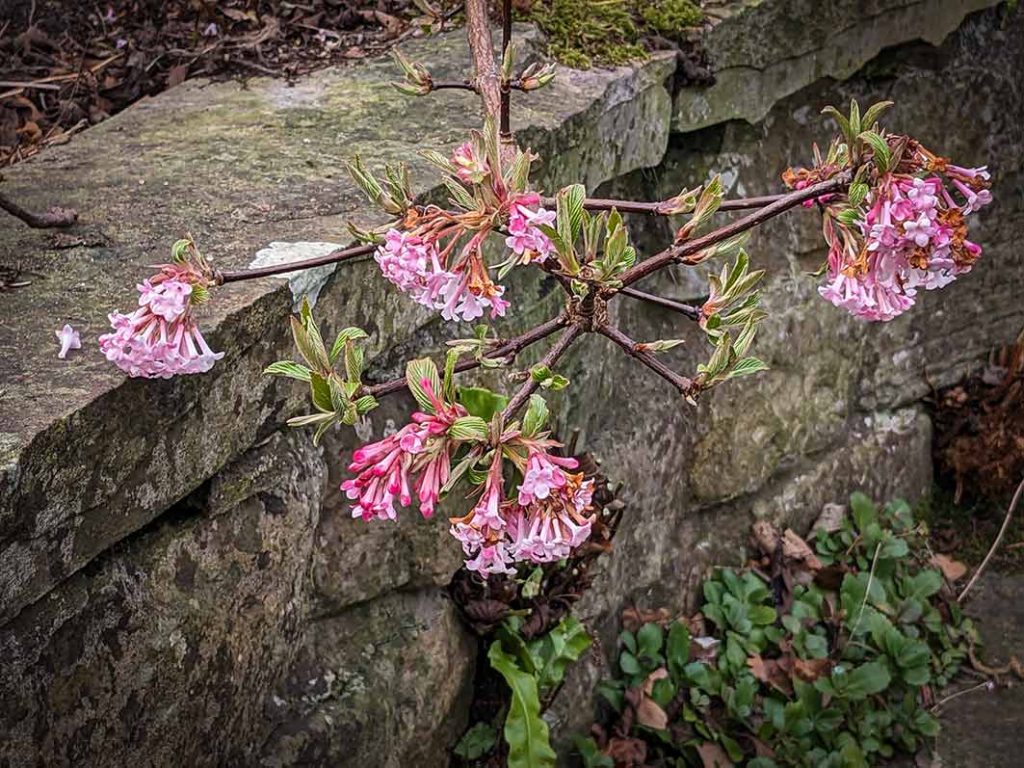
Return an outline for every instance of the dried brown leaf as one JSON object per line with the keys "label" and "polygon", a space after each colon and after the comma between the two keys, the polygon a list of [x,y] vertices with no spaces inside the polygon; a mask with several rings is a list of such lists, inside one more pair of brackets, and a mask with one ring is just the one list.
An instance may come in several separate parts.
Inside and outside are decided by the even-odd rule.
{"label": "dried brown leaf", "polygon": [[167,78],[167,87],[172,88],[180,84],[186,80],[191,65],[187,64],[180,64],[173,67],[168,71]]}
{"label": "dried brown leaf", "polygon": [[791,529],[786,529],[783,535],[783,555],[788,560],[801,562],[812,571],[816,571],[822,568],[822,563],[804,539],[799,536]]}
{"label": "dried brown leaf", "polygon": [[818,659],[808,660],[796,658],[792,661],[794,675],[802,680],[806,682],[813,682],[823,675],[827,673],[831,666],[831,662],[827,659]]}
{"label": "dried brown leaf", "polygon": [[668,717],[664,709],[651,698],[655,681],[669,677],[665,667],[661,667],[648,674],[642,686],[642,696],[636,707],[636,717],[638,722],[643,725],[656,730],[662,730],[668,727]]}
{"label": "dried brown leaf", "polygon": [[784,693],[789,694],[793,691],[790,675],[792,665],[791,661],[787,656],[779,659],[765,659],[757,653],[747,658],[747,664],[756,679],[775,688]]}
{"label": "dried brown leaf", "polygon": [[613,737],[604,751],[615,763],[616,768],[641,768],[646,764],[647,750],[646,742],[637,738],[631,738]]}
{"label": "dried brown leaf", "polygon": [[944,554],[934,554],[931,559],[930,563],[941,571],[946,579],[952,583],[962,578],[968,570],[965,564],[950,557]]}
{"label": "dried brown leaf", "polygon": [[752,527],[752,534],[756,545],[760,551],[766,555],[772,555],[778,547],[781,541],[781,537],[777,528],[774,524],[766,520],[757,520]]}

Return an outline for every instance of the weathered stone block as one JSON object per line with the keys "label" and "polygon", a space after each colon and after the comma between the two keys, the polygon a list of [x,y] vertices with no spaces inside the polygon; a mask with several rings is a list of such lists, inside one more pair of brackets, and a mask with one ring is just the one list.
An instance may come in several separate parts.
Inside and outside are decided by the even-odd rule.
{"label": "weathered stone block", "polygon": [[286,680],[267,705],[267,717],[273,729],[262,750],[259,766],[377,766],[391,768],[447,766],[449,750],[465,728],[478,642],[463,629],[452,605],[435,589],[415,592],[394,592],[335,616],[311,622]]}
{"label": "weathered stone block", "polygon": [[69,579],[0,630],[0,699],[5,703],[0,712],[0,761],[5,765],[242,765],[264,730],[264,699],[284,674],[302,630],[309,565],[320,507],[323,467],[319,454],[303,436],[275,436],[224,470],[207,490],[146,531],[140,532]]}
{"label": "weathered stone block", "polygon": [[777,102],[826,77],[841,81],[852,76],[885,48],[919,39],[937,46],[960,25],[967,14],[997,4],[999,0],[870,0],[833,0],[827,3],[816,0],[740,0],[712,10],[714,26],[703,36],[703,45],[712,64],[715,82],[710,86],[684,88],[677,93],[674,104],[673,131],[688,132],[738,118],[753,123],[761,122]]}

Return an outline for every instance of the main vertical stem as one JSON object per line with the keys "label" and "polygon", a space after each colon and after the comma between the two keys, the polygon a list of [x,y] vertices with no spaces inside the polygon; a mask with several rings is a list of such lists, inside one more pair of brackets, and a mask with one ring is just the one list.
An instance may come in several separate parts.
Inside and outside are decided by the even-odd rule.
{"label": "main vertical stem", "polygon": [[465,5],[467,35],[476,74],[476,84],[483,103],[485,114],[491,118],[500,119],[501,105],[501,94],[500,79],[495,60],[494,51],[489,24],[487,0],[466,0]]}

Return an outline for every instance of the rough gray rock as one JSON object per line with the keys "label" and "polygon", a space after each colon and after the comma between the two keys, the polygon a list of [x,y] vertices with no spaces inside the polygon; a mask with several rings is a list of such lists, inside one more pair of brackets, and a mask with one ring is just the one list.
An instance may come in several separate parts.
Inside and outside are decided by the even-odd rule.
{"label": "rough gray rock", "polygon": [[714,24],[704,35],[702,42],[713,69],[715,82],[708,86],[682,89],[674,100],[673,132],[689,132],[738,118],[758,124],[779,101],[822,79],[846,80],[886,48],[919,39],[936,46],[958,27],[966,14],[998,4],[999,0],[829,0],[739,0],[711,10]]}
{"label": "rough gray rock", "polygon": [[[938,751],[944,768],[1013,768],[1020,764],[1020,748],[1023,743],[1020,727],[1024,706],[1024,688],[1013,675],[1005,675],[1001,685],[994,690],[976,690],[953,699],[943,706],[941,715],[942,727],[938,740]],[[1000,667],[1008,663],[1012,657],[1022,658],[1021,638],[1024,633],[1024,612],[1021,597],[1024,592],[1024,576],[988,571],[973,590],[965,610],[976,622],[982,634],[983,652],[979,652],[983,662],[992,667]],[[972,677],[965,677],[943,692],[942,696],[950,696],[975,686],[978,681]]]}
{"label": "rough gray rock", "polygon": [[0,711],[0,763],[13,766],[101,764],[115,766],[217,765],[238,764],[266,727],[262,702],[281,678],[304,628],[306,583],[320,509],[324,467],[319,453],[302,435],[275,436],[225,469],[207,489],[125,544],[103,555],[0,629],[0,689],[5,706]]}
{"label": "rough gray rock", "polygon": [[[82,247],[52,248],[48,236],[0,218],[0,256],[47,276],[3,298],[0,336],[0,654],[2,762],[64,764],[440,765],[463,722],[476,648],[438,592],[460,560],[442,520],[368,524],[352,520],[338,490],[348,452],[358,439],[377,438],[403,420],[410,402],[391,399],[357,432],[331,432],[320,454],[302,433],[281,435],[281,426],[306,397],[302,385],[260,376],[267,362],[292,355],[284,318],[296,299],[286,280],[269,280],[226,287],[208,311],[210,336],[228,355],[209,375],[167,382],[127,381],[98,356],[93,343],[111,306],[128,299],[140,265],[159,261],[178,234],[190,229],[223,269],[244,266],[270,241],[344,241],[343,221],[378,222],[339,173],[341,158],[361,150],[373,166],[409,155],[416,142],[447,149],[477,120],[470,98],[453,93],[407,105],[387,89],[391,64],[369,61],[289,86],[257,80],[249,85],[186,83],[9,172],[9,192],[33,206],[55,187],[83,212]],[[929,423],[918,403],[932,383],[948,383],[991,347],[1014,338],[1024,320],[1014,289],[1024,273],[1016,235],[1023,223],[1019,73],[1024,67],[1022,16],[988,10],[972,17],[940,47],[916,43],[873,57],[861,74],[837,84],[881,47],[921,36],[905,23],[883,32],[865,21],[861,61],[786,80],[784,89],[763,88],[763,113],[725,112],[704,130],[670,134],[672,58],[657,58],[645,66],[565,75],[518,111],[520,135],[547,159],[538,176],[547,189],[580,178],[594,191],[656,200],[722,170],[733,195],[776,192],[782,165],[800,161],[825,130],[817,111],[828,102],[896,96],[896,123],[967,163],[993,161],[997,200],[977,231],[988,252],[975,272],[885,327],[860,325],[822,302],[806,275],[822,258],[814,216],[794,212],[750,241],[754,259],[772,268],[764,299],[773,312],[757,347],[773,368],[768,374],[712,392],[695,411],[600,338],[589,338],[563,366],[574,387],[551,398],[561,428],[580,426],[583,444],[604,458],[607,472],[626,482],[629,521],[582,613],[608,649],[624,604],[692,608],[694,583],[709,564],[739,561],[749,523],[760,516],[805,527],[822,506],[860,486],[881,497],[924,494],[930,482]],[[328,332],[359,322],[370,332],[371,376],[394,377],[410,355],[437,349],[454,330],[403,299],[361,263],[324,277],[316,309]],[[688,337],[667,359],[689,371],[708,351],[678,316],[620,299],[614,317],[637,339]],[[805,16],[798,60],[850,60],[847,39],[828,35],[817,53],[804,46],[815,33],[812,3],[763,0],[744,24],[780,8]],[[561,735],[582,722],[602,654],[577,667],[556,707]],[[518,277],[510,334],[549,312],[557,298],[535,275]],[[953,29],[972,4],[927,0],[917,3],[840,4],[866,17],[896,6]],[[412,53],[447,78],[466,57],[458,34],[412,44]],[[55,361],[51,331],[67,319],[82,327],[86,350],[66,364]],[[785,37],[743,54],[743,26],[735,26],[736,50],[766,72],[789,53]],[[694,270],[654,281],[650,287],[685,300],[699,297],[704,282]],[[649,223],[636,233],[643,253],[666,241],[668,232]],[[131,164],[110,165],[100,144],[135,158]]]}

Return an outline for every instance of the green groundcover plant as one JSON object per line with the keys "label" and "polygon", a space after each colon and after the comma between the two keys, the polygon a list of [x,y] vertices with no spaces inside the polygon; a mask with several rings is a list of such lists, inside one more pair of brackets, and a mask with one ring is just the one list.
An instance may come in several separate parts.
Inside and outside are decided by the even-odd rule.
{"label": "green groundcover plant", "polygon": [[903,501],[877,508],[865,495],[854,494],[846,517],[816,531],[813,551],[789,531],[784,537],[763,527],[758,538],[774,576],[759,568],[721,569],[704,582],[702,610],[696,616],[664,625],[650,621],[619,636],[618,677],[601,682],[599,692],[614,716],[611,727],[595,727],[593,736],[576,738],[579,751],[587,768],[621,765],[708,766],[744,765],[756,768],[780,766],[848,767],[873,765],[900,752],[914,753],[940,730],[933,709],[935,691],[951,682],[977,638],[971,621],[963,617],[927,545],[926,531]]}

